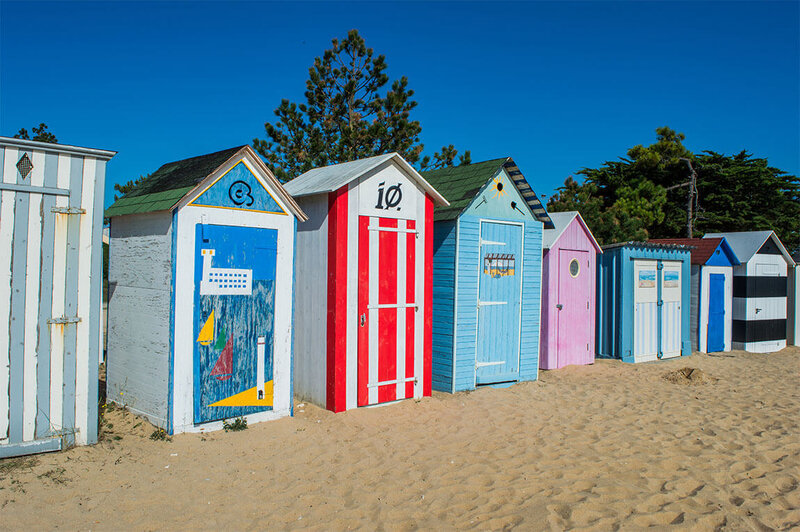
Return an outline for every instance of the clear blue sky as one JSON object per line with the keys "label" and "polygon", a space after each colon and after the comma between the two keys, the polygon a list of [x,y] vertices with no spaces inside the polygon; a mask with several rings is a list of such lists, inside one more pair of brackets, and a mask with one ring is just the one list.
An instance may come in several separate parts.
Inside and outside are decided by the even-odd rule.
{"label": "clear blue sky", "polygon": [[686,134],[689,150],[711,149],[731,154],[745,148],[794,174],[800,173],[800,2],[650,2],[410,3],[256,2],[234,3],[17,2],[0,1],[0,134],[9,136],[44,120],[63,143],[116,150],[120,153],[109,164],[106,206],[113,196],[112,185],[153,171],[163,163],[246,143],[264,135],[263,125],[283,98],[300,101],[309,66],[330,44],[330,40],[356,27],[376,51],[386,55],[390,78],[406,75],[419,103],[414,116],[422,125],[427,154],[447,143],[472,150],[474,162],[511,154],[538,193],[550,195],[570,173],[624,155],[629,146],[654,142],[654,128],[665,124]]}

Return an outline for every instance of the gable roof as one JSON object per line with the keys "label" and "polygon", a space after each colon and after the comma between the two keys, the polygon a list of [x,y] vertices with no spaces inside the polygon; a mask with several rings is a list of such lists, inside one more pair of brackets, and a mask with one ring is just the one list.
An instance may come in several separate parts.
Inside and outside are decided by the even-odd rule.
{"label": "gable roof", "polygon": [[307,218],[294,199],[290,196],[261,159],[250,146],[245,145],[169,163],[163,165],[121,198],[114,202],[105,212],[105,217],[147,213],[172,209],[187,195],[197,188],[207,178],[230,160],[250,155],[264,175],[295,216],[302,220]]}
{"label": "gable roof", "polygon": [[392,161],[399,165],[411,179],[417,182],[433,199],[435,204],[444,205],[449,205],[447,200],[401,156],[397,152],[312,169],[293,179],[283,186],[292,196],[299,197],[316,194],[332,192],[387,162]]}
{"label": "gable roof", "polygon": [[548,213],[554,226],[552,229],[545,229],[543,232],[543,249],[550,249],[553,245],[560,237],[573,220],[577,218],[582,227],[589,237],[592,243],[598,252],[603,253],[602,248],[596,240],[587,225],[578,211],[567,211],[563,212]]}
{"label": "gable roof", "polygon": [[723,247],[721,248],[733,265],[738,265],[739,261],[733,249],[724,237],[715,237],[713,238],[682,238],[660,239],[651,239],[652,242],[668,244],[678,244],[692,247],[691,252],[691,264],[698,265],[703,265],[713,256],[718,247]]}
{"label": "gable roof", "polygon": [[449,208],[437,208],[434,212],[434,221],[456,219],[471,203],[485,185],[503,169],[507,172],[536,219],[544,223],[545,228],[554,228],[553,223],[545,208],[511,157],[505,157],[486,161],[422,172],[423,176],[427,179],[451,201]]}
{"label": "gable roof", "polygon": [[795,265],[794,261],[775,233],[771,231],[726,232],[728,233],[708,233],[703,238],[711,238],[724,237],[733,250],[740,262],[745,263],[750,261],[768,239],[772,238],[774,242],[789,265]]}

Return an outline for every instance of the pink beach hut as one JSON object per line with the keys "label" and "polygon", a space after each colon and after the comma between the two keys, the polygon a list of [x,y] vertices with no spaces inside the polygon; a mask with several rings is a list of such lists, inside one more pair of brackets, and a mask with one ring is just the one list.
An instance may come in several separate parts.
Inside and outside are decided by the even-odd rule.
{"label": "pink beach hut", "polygon": [[579,213],[575,211],[550,213],[555,228],[545,229],[543,234],[542,309],[540,369],[555,369],[570,365],[585,365],[594,363],[595,343],[596,255],[603,251]]}

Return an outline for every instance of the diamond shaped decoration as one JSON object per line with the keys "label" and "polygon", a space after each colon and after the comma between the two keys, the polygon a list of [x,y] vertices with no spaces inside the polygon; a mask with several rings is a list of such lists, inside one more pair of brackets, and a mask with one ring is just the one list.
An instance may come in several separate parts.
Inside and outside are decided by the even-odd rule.
{"label": "diamond shaped decoration", "polygon": [[33,165],[27,153],[24,153],[16,165],[23,179],[24,179],[29,175],[33,168]]}

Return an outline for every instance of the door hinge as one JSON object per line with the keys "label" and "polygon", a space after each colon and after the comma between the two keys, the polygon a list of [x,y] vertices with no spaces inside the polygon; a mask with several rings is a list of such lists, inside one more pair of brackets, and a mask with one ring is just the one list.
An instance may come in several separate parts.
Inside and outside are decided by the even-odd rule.
{"label": "door hinge", "polygon": [[77,214],[85,214],[86,210],[82,208],[74,207],[51,207],[51,213],[72,215]]}
{"label": "door hinge", "polygon": [[71,317],[63,316],[61,317],[48,319],[47,322],[49,324],[62,324],[77,323],[81,321],[81,318],[76,316]]}

